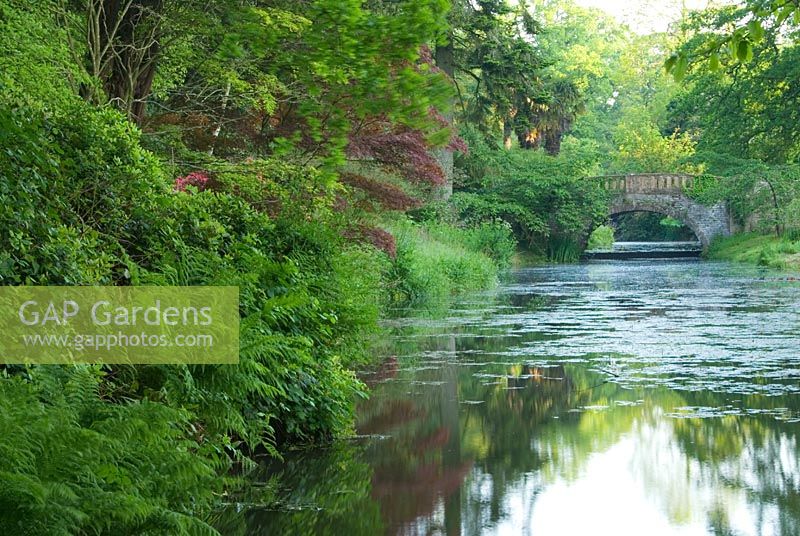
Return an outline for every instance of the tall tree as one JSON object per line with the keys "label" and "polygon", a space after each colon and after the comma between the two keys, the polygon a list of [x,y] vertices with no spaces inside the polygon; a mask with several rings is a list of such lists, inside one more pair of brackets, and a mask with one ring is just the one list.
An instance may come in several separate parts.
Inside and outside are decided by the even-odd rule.
{"label": "tall tree", "polygon": [[87,0],[74,4],[61,3],[60,14],[66,25],[72,27],[75,38],[69,42],[78,64],[84,65],[93,82],[82,87],[81,95],[95,103],[110,102],[119,108],[133,121],[140,125],[144,118],[147,100],[150,95],[159,60],[164,50],[193,26],[204,9],[199,0],[180,2],[173,0]]}
{"label": "tall tree", "polygon": [[745,64],[729,61],[723,62],[717,72],[700,71],[688,75],[684,89],[670,104],[671,127],[697,133],[701,150],[756,159],[774,164],[796,161],[800,155],[800,46],[788,43],[780,44],[778,36],[768,35],[755,47],[753,59]]}
{"label": "tall tree", "polygon": [[520,107],[543,98],[539,71],[545,66],[545,60],[534,42],[540,28],[523,3],[514,8],[504,0],[482,0],[474,2],[462,1],[455,3],[450,18],[453,27],[451,35],[453,50],[455,80],[458,86],[462,119],[476,125],[491,139],[494,133],[502,132],[504,144],[509,147],[517,122],[516,117]]}

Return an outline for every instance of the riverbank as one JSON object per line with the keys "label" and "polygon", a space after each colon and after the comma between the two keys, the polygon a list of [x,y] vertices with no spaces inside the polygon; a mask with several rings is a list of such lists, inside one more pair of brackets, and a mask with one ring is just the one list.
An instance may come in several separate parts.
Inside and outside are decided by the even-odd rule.
{"label": "riverbank", "polygon": [[515,253],[516,243],[509,225],[487,222],[472,226],[461,226],[438,221],[415,222],[405,218],[398,218],[383,225],[396,240],[396,252],[386,282],[390,306],[425,305],[437,305],[463,292],[488,289],[497,285],[499,273],[510,266]]}
{"label": "riverbank", "polygon": [[727,260],[760,265],[783,270],[800,271],[800,240],[790,240],[789,238],[755,233],[744,233],[716,240],[710,247],[707,253],[707,258],[714,260]]}

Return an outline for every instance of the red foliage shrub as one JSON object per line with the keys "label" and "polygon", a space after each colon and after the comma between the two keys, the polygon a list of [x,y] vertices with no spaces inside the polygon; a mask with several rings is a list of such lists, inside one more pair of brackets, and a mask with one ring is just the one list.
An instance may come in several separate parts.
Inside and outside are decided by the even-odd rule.
{"label": "red foliage shrub", "polygon": [[[446,149],[455,152],[459,152],[465,155],[467,155],[469,151],[466,141],[454,132],[445,148]],[[443,128],[452,127],[451,122],[434,108],[429,109],[430,116],[440,124]]]}
{"label": "red foliage shrub", "polygon": [[407,194],[400,188],[394,185],[353,173],[343,173],[340,177],[340,181],[345,184],[361,190],[368,194],[371,198],[376,200],[384,209],[404,211],[422,206],[422,201]]}
{"label": "red foliage shrub", "polygon": [[349,208],[350,204],[344,196],[337,194],[335,197],[332,207],[333,210],[339,212],[343,212]]}
{"label": "red foliage shrub", "polygon": [[410,182],[437,185],[443,184],[445,180],[444,172],[435,157],[433,156],[422,132],[405,127],[392,127],[384,122],[377,122],[358,131],[357,135],[351,136],[348,148],[348,156],[357,159],[369,160],[396,172]]}
{"label": "red foliage shrub", "polygon": [[[429,144],[423,131],[406,126],[393,124],[384,118],[376,118],[375,120],[353,131],[350,136],[347,153],[350,158],[366,160],[395,172],[410,182],[437,185],[444,184],[445,174],[439,162],[433,154],[434,147]],[[466,142],[452,132],[448,143],[444,146],[444,150],[457,151],[465,154],[469,151]],[[452,129],[452,123],[434,108],[429,108],[428,119],[443,129]]]}
{"label": "red foliage shrub", "polygon": [[344,236],[349,239],[358,242],[371,244],[378,249],[383,251],[392,259],[396,258],[397,251],[395,238],[392,234],[380,228],[368,226],[363,224],[359,224],[345,231]]}

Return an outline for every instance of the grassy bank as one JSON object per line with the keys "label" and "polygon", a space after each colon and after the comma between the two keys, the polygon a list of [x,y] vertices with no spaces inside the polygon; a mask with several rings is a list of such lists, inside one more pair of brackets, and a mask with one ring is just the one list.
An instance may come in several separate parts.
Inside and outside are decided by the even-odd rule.
{"label": "grassy bank", "polygon": [[392,222],[386,226],[397,240],[397,254],[389,276],[392,302],[399,304],[425,305],[442,303],[452,296],[463,292],[490,288],[496,284],[499,271],[508,266],[514,253],[515,243],[510,228],[501,224],[486,223],[473,227],[461,227],[439,222],[415,223],[405,219]]}
{"label": "grassy bank", "polygon": [[716,240],[708,250],[708,258],[716,260],[728,260],[755,264],[785,270],[800,271],[800,240],[792,240],[788,238],[754,233],[744,233]]}

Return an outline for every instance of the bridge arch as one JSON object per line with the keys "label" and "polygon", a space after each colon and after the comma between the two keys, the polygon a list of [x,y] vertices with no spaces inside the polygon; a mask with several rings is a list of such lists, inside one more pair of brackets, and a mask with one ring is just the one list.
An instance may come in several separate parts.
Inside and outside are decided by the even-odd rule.
{"label": "bridge arch", "polygon": [[637,203],[620,203],[612,204],[609,210],[609,219],[619,215],[638,212],[648,212],[670,217],[680,222],[691,230],[697,238],[705,247],[708,242],[701,236],[703,232],[702,226],[697,222],[690,218],[682,211],[673,206],[669,206],[656,202],[641,202]]}
{"label": "bridge arch", "polygon": [[705,249],[715,237],[730,235],[730,221],[727,208],[723,202],[713,206],[703,205],[686,195],[685,189],[693,184],[694,176],[679,174],[631,174],[602,177],[597,178],[604,181],[605,188],[612,194],[609,209],[609,217],[619,214],[642,211],[662,214],[680,221],[692,230]]}

